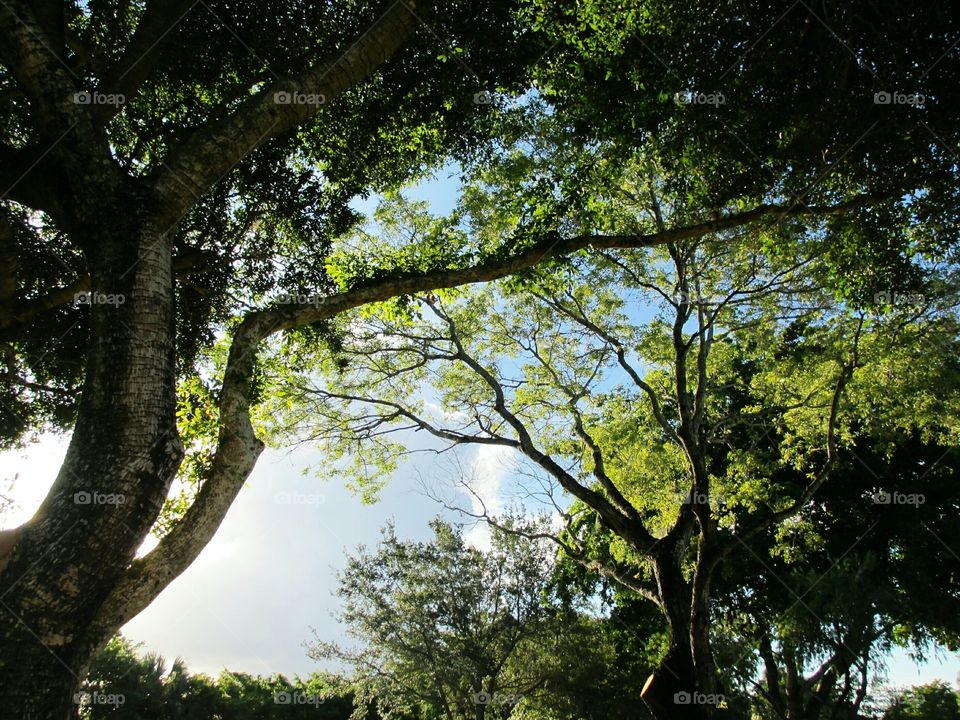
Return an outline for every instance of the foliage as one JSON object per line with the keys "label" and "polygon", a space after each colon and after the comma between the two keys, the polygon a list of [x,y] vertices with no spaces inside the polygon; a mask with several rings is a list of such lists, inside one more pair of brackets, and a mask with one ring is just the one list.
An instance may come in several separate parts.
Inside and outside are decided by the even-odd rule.
{"label": "foliage", "polygon": [[[317,659],[336,658],[352,665],[360,703],[376,702],[387,718],[399,712],[415,712],[425,717],[468,718],[497,718],[610,717],[605,710],[617,705],[624,692],[604,676],[615,664],[616,650],[603,623],[558,606],[550,591],[550,558],[544,543],[508,533],[494,532],[492,549],[484,552],[468,545],[461,531],[436,519],[430,524],[435,536],[428,542],[401,541],[388,525],[376,552],[361,551],[349,558],[338,592],[344,603],[342,619],[360,647],[346,648],[320,641],[311,651]],[[612,717],[633,717],[618,709]]]}
{"label": "foliage", "polygon": [[937,681],[924,685],[911,688],[897,695],[883,716],[884,720],[955,720],[960,717],[960,696],[948,684],[941,681]]}
{"label": "foliage", "polygon": [[[607,141],[628,159],[640,147],[649,149],[664,166],[671,192],[705,211],[732,203],[782,197],[809,204],[864,190],[889,200],[886,209],[837,220],[836,270],[855,282],[858,273],[876,270],[877,253],[891,260],[890,248],[908,254],[917,241],[950,244],[946,228],[957,222],[956,101],[950,89],[957,83],[956,18],[932,3],[907,7],[897,2],[793,5],[704,1],[680,5],[656,0],[630,0],[611,12],[600,2],[560,5],[534,0],[524,8],[529,22],[556,43],[548,59],[534,70],[540,91],[584,143]],[[899,199],[911,198],[912,212],[927,228],[918,235],[900,224]]]}
{"label": "foliage", "polygon": [[122,636],[116,636],[95,658],[78,697],[81,720],[108,718],[115,720],[267,720],[289,718],[313,718],[317,720],[347,720],[354,703],[349,688],[337,677],[320,674],[291,681],[280,675],[268,677],[256,676],[224,670],[218,678],[189,673],[183,661],[178,659],[168,667],[166,661],[156,653],[140,654],[138,646]]}
{"label": "foliage", "polygon": [[[304,126],[259,144],[210,188],[202,188],[194,204],[174,226],[179,372],[188,377],[231,317],[246,310],[252,302],[286,293],[329,293],[337,287],[325,268],[331,243],[360,220],[350,201],[425,176],[451,156],[467,160],[479,152],[495,105],[475,102],[475,93],[519,86],[527,65],[543,50],[529,29],[520,26],[509,3],[446,3],[435,10],[407,50],[367,82],[348,89],[333,104],[320,99],[316,114]],[[383,12],[377,3],[294,3],[283,1],[242,7],[216,2],[176,10],[152,55],[138,64],[129,82],[142,70],[147,77],[120,101],[119,111],[102,130],[115,164],[146,189],[188,139],[243,108],[255,94],[339,56]],[[35,429],[67,429],[75,416],[77,396],[83,376],[89,307],[56,292],[84,279],[90,268],[75,232],[58,217],[6,193],[0,206],[4,283],[0,293],[0,338],[6,360],[0,407],[0,443],[15,444]],[[144,3],[66,3],[59,41],[65,41],[62,60],[79,92],[105,92],[136,29],[147,15]],[[7,64],[0,64],[0,139],[6,149],[39,152],[53,142]]]}

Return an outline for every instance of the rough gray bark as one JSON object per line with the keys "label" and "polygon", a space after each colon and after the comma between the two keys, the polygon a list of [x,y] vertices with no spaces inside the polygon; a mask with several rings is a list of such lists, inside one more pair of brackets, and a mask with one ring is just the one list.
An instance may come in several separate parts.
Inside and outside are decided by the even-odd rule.
{"label": "rough gray bark", "polygon": [[[98,236],[94,283],[104,293],[125,299],[121,304],[93,304],[87,373],[77,424],[62,467],[46,499],[30,522],[20,528],[0,577],[0,596],[4,612],[0,613],[0,714],[4,717],[58,717],[68,711],[78,678],[92,651],[106,638],[92,636],[88,627],[113,584],[122,576],[154,520],[183,454],[175,427],[175,394],[173,304],[169,241],[134,214],[125,223],[115,214],[112,227],[105,222]],[[50,689],[23,680],[30,676],[50,678]]]}

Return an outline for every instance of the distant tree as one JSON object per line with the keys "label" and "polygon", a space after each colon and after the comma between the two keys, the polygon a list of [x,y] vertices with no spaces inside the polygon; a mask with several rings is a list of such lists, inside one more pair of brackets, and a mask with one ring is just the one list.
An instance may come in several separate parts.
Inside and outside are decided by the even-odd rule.
{"label": "distant tree", "polygon": [[925,685],[914,687],[899,694],[894,698],[890,706],[883,715],[883,720],[960,720],[960,698],[950,685],[939,680]]}
{"label": "distant tree", "polygon": [[960,510],[955,490],[960,458],[955,448],[909,435],[869,436],[877,429],[863,427],[852,454],[839,462],[835,481],[825,485],[818,499],[784,528],[754,538],[719,578],[716,586],[718,633],[727,633],[746,641],[748,657],[757,659],[761,673],[744,675],[765,717],[795,720],[858,718],[880,664],[894,645],[922,649],[934,642],[956,650],[960,633],[960,596],[956,593],[959,564],[939,549],[960,542],[955,519]]}
{"label": "distant tree", "polygon": [[435,536],[428,542],[401,541],[389,525],[375,552],[362,551],[350,557],[340,577],[339,594],[345,606],[341,617],[350,635],[361,643],[355,649],[319,641],[310,653],[318,660],[334,658],[351,664],[359,703],[375,701],[388,719],[400,712],[418,711],[426,716],[458,720],[511,717],[517,704],[535,704],[546,683],[572,655],[564,642],[564,629],[545,595],[550,574],[550,550],[543,542],[494,533],[492,549],[486,553],[468,545],[461,531],[437,519],[430,524]]}
{"label": "distant tree", "polygon": [[[81,716],[87,720],[99,720],[109,718],[122,718],[132,720],[150,720],[169,717],[165,686],[166,661],[157,653],[140,654],[139,645],[121,636],[115,636],[94,658],[87,677],[75,699],[81,710]],[[179,673],[183,670],[182,663],[178,661],[174,663]]]}
{"label": "distant tree", "polygon": [[[534,703],[521,705],[514,717],[518,720],[650,720],[651,714],[639,697],[639,690],[657,664],[667,640],[666,628],[661,615],[648,603],[612,586],[605,586],[598,596],[590,587],[585,595],[600,602],[600,612],[569,611],[561,616],[562,628],[557,647],[547,650],[553,657],[532,660],[555,670],[545,677],[543,689]],[[569,574],[580,572],[561,557],[558,563],[565,578],[555,576],[555,583],[569,581]],[[568,585],[561,592],[570,591]]]}
{"label": "distant tree", "polygon": [[[354,706],[352,694],[341,678],[320,674],[291,681],[281,675],[265,677],[225,671],[215,680],[203,674],[191,674],[182,659],[175,660],[168,668],[165,660],[156,653],[140,653],[140,645],[117,635],[94,658],[89,673],[76,698],[78,714],[82,720],[291,720],[347,720]],[[372,720],[375,716],[369,712],[362,717]]]}
{"label": "distant tree", "polygon": [[223,710],[220,692],[214,680],[203,674],[190,674],[183,662],[175,662],[172,667],[165,681],[164,694],[166,702],[166,707],[170,720],[207,720],[222,715]]}

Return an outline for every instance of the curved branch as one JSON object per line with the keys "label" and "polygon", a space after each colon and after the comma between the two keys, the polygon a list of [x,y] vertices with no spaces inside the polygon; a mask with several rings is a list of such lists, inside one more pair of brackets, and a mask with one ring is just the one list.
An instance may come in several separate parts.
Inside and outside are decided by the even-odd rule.
{"label": "curved branch", "polygon": [[437,427],[398,403],[380,399],[343,393],[304,389],[309,392],[324,397],[385,407],[394,411],[389,415],[373,419],[363,431],[367,434],[371,434],[383,424],[387,424],[399,417],[407,418],[417,427],[438,438],[456,445],[478,444],[495,445],[519,449],[520,443],[515,440],[490,433],[486,435],[472,435]]}
{"label": "curved branch", "polygon": [[606,472],[603,454],[601,449],[594,439],[585,428],[582,419],[582,415],[572,402],[570,406],[574,421],[574,428],[576,433],[591,452],[594,466],[593,473],[606,492],[610,496],[615,507],[636,523],[642,523],[642,519],[636,508],[626,499]]}
{"label": "curved branch", "polygon": [[182,519],[159,543],[151,552],[133,562],[106,599],[88,630],[90,637],[97,639],[108,637],[117,629],[148,606],[159,593],[188,567],[212,538],[254,466],[265,445],[256,437],[249,415],[248,391],[259,343],[274,330],[259,319],[247,318],[240,326],[233,339],[222,386],[219,405],[221,426],[217,448],[210,471],[195,500]]}
{"label": "curved branch", "polygon": [[[612,580],[633,591],[661,608],[662,602],[655,589],[635,576],[595,559],[590,559],[580,546],[566,541],[558,534],[542,530],[532,531],[500,522],[490,514],[482,497],[467,485],[466,488],[481,507],[481,513],[472,512],[460,507],[442,503],[445,508],[476,520],[481,520],[498,531],[532,540],[548,540],[558,546],[566,556],[589,571],[608,579]],[[567,516],[567,530],[570,528],[570,517]]]}
{"label": "curved branch", "polygon": [[267,87],[221,121],[194,134],[181,146],[173,150],[155,181],[155,189],[173,214],[182,213],[214,183],[259,146],[302,125],[319,112],[320,103],[279,103],[275,97],[279,92],[319,96],[328,102],[369,78],[375,70],[386,62],[414,36],[420,23],[414,9],[430,4],[428,0],[396,0],[339,58],[316,65],[303,75]]}

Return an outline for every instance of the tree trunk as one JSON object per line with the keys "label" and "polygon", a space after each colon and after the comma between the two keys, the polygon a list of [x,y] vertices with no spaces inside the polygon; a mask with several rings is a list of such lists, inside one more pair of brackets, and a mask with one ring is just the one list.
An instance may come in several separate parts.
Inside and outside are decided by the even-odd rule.
{"label": "tree trunk", "polygon": [[[706,609],[706,597],[695,597],[695,590],[706,591],[708,584],[688,583],[680,569],[679,544],[675,550],[666,550],[654,558],[654,569],[660,598],[670,633],[670,644],[667,652],[644,686],[641,697],[656,720],[707,720],[725,717],[727,713],[721,705],[723,698],[717,692],[718,685],[709,647],[709,639],[705,634],[708,628],[701,615]],[[697,666],[697,657],[708,664],[704,669]],[[708,683],[701,680],[705,674],[711,674]]]}
{"label": "tree trunk", "polygon": [[3,653],[5,664],[8,660],[12,666],[5,669],[0,680],[0,717],[21,720],[71,720],[76,717],[75,693],[79,690],[79,680],[72,670],[66,667],[21,626],[23,630],[19,637],[5,638]]}
{"label": "tree trunk", "polygon": [[661,661],[658,667],[648,680],[641,694],[643,700],[656,720],[706,720],[710,717],[707,705],[700,701],[704,695],[697,690],[695,679],[696,675],[691,653],[684,637],[678,643],[672,639],[667,653]]}
{"label": "tree trunk", "polygon": [[663,610],[668,624],[670,639],[668,651],[653,674],[646,683],[641,695],[649,710],[657,720],[707,720],[706,708],[698,702],[696,674],[689,641],[690,621],[690,588],[680,569],[678,551],[669,548],[654,559],[654,570]]}
{"label": "tree trunk", "polygon": [[92,655],[119,627],[90,629],[101,605],[130,563],[157,516],[183,455],[175,424],[174,310],[169,225],[150,220],[144,201],[121,192],[91,212],[82,230],[92,283],[86,377],[73,435],[61,470],[38,512],[18,532],[0,573],[0,718],[69,718],[74,711],[73,695]]}

